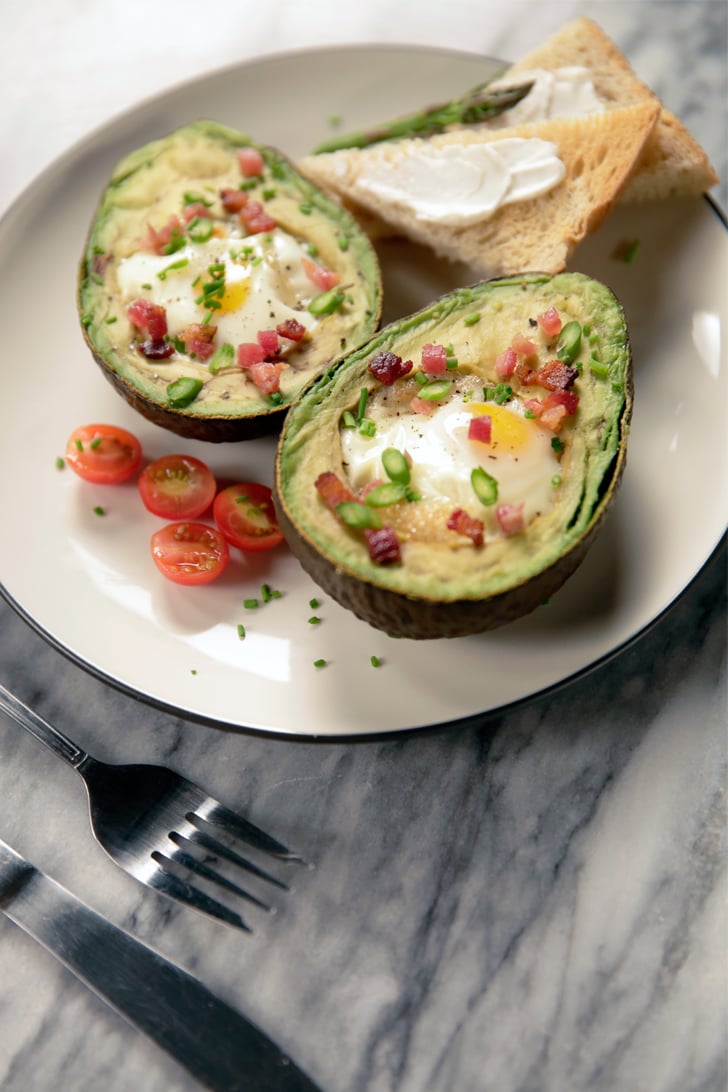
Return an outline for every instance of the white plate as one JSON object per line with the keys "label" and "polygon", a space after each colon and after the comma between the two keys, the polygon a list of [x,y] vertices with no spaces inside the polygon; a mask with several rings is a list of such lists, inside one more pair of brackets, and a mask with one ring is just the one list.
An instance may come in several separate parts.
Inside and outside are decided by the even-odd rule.
{"label": "white plate", "polygon": [[[721,539],[726,525],[726,368],[721,356],[726,317],[726,230],[716,210],[705,200],[621,209],[577,253],[572,266],[607,282],[623,301],[634,347],[636,403],[626,476],[611,517],[583,566],[552,601],[527,618],[484,637],[426,642],[394,640],[360,622],[320,593],[285,550],[235,562],[219,583],[205,588],[177,588],[157,574],[149,556],[149,536],[160,523],[143,509],[134,485],[102,489],[54,466],[73,427],[96,420],[117,423],[137,432],[149,457],[184,449],[206,460],[224,478],[271,480],[274,440],[220,447],[180,440],[137,417],[107,384],[82,341],[75,308],[76,271],[91,216],[112,165],[127,151],[201,115],[235,126],[297,158],[330,133],[328,118],[339,113],[350,129],[450,96],[488,77],[499,66],[474,56],[403,47],[355,47],[303,52],[260,59],[178,87],[124,115],[68,152],[30,187],[0,224],[0,327],[3,335],[0,458],[5,531],[0,538],[0,573],[6,597],[47,639],[87,669],[142,698],[205,721],[294,735],[355,735],[425,726],[479,715],[527,698],[594,667],[648,627],[689,584]],[[383,252],[387,320],[419,307],[468,275],[401,244],[389,244]],[[263,581],[284,592],[281,598],[246,612],[242,600],[257,595]],[[612,256],[619,242],[639,238],[637,260],[628,265]],[[321,598],[319,626],[309,625],[312,597]],[[248,631],[244,641],[236,633],[241,621]]]}

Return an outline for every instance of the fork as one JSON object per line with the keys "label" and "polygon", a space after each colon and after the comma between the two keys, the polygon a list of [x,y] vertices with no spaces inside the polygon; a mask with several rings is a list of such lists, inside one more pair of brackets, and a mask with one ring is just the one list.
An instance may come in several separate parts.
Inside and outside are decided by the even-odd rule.
{"label": "fork", "polygon": [[210,865],[209,858],[228,861],[263,883],[288,892],[288,885],[215,836],[221,833],[277,860],[305,864],[302,857],[207,794],[203,789],[167,767],[147,764],[110,764],[94,759],[0,684],[0,709],[76,770],[86,783],[93,836],[116,864],[155,890],[236,927],[253,932],[240,914],[177,873],[193,874],[269,912],[272,906]]}

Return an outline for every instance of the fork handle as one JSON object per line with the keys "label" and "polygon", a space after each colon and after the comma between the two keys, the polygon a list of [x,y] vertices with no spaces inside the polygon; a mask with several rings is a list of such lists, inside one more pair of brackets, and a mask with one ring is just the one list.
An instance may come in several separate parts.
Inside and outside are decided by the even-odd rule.
{"label": "fork handle", "polygon": [[0,684],[0,710],[8,715],[20,726],[28,731],[37,739],[44,744],[55,754],[64,760],[75,769],[88,757],[86,753],[29,707]]}

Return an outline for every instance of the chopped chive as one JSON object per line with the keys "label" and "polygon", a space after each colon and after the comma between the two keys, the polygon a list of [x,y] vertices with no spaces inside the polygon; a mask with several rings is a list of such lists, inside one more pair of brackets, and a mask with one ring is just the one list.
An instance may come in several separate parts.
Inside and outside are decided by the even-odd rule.
{"label": "chopped chive", "polygon": [[306,247],[309,256],[314,257],[318,256],[319,250],[315,243],[309,242]]}
{"label": "chopped chive", "polygon": [[449,369],[453,369],[457,368],[459,362],[457,357],[453,356],[446,356],[446,367]]}
{"label": "chopped chive", "polygon": [[222,343],[218,348],[210,359],[208,366],[211,373],[215,374],[221,369],[229,367],[233,365],[235,357],[235,350],[231,343]]}
{"label": "chopped chive", "polygon": [[275,198],[277,192],[276,189],[272,187],[268,187],[263,190],[262,195],[265,200],[270,200]]}
{"label": "chopped chive", "polygon": [[200,204],[207,208],[211,207],[212,202],[208,200],[202,195],[191,192],[185,192],[183,196],[183,202],[185,206],[193,204]]}
{"label": "chopped chive", "polygon": [[316,610],[320,605],[320,601],[315,597],[309,600],[309,608]]}
{"label": "chopped chive", "polygon": [[409,484],[410,480],[410,467],[404,454],[396,448],[391,447],[386,449],[382,454],[382,464],[385,472],[391,481],[405,485]]}
{"label": "chopped chive", "polygon": [[189,263],[189,259],[183,258],[171,263],[158,272],[157,275],[158,279],[165,280],[169,272],[186,267]]}
{"label": "chopped chive", "polygon": [[436,381],[428,382],[422,386],[419,393],[419,397],[427,401],[439,401],[446,397],[450,392],[452,384],[450,380],[438,380]]}
{"label": "chopped chive", "polygon": [[369,491],[365,498],[365,503],[375,508],[386,507],[400,502],[406,499],[406,485],[391,480],[376,486]]}
{"label": "chopped chive", "polygon": [[562,441],[557,437],[553,437],[550,442],[552,450],[556,453],[561,453],[564,449],[564,445]]}
{"label": "chopped chive", "polygon": [[361,435],[372,437],[376,435],[376,425],[374,421],[365,417],[359,422],[358,430]]}
{"label": "chopped chive", "polygon": [[84,314],[81,319],[81,323],[84,328],[88,328],[93,321],[93,316],[89,314]]}
{"label": "chopped chive", "polygon": [[113,324],[117,322],[117,316],[112,315],[106,318],[105,322],[109,325]]}
{"label": "chopped chive", "polygon": [[309,202],[303,202],[299,204],[299,210],[305,215],[310,215],[313,210],[313,205]]}
{"label": "chopped chive", "polygon": [[345,294],[335,289],[331,289],[318,295],[312,299],[308,306],[308,311],[312,314],[318,316],[331,314],[339,308],[340,308],[345,298]]}
{"label": "chopped chive", "polygon": [[80,439],[76,439],[75,441],[75,445],[76,449],[80,452],[83,451],[83,445],[81,440]]}
{"label": "chopped chive", "polygon": [[369,506],[358,501],[342,501],[336,507],[336,511],[344,524],[355,529],[377,529],[381,527],[381,520],[377,512]]}
{"label": "chopped chive", "polygon": [[561,332],[556,348],[556,352],[559,359],[566,364],[572,364],[579,352],[582,338],[582,327],[577,321],[573,320],[566,323]]}
{"label": "chopped chive", "polygon": [[259,605],[259,602],[257,598],[248,598],[243,601],[243,605],[245,609],[257,609]]}
{"label": "chopped chive", "polygon": [[343,253],[349,249],[349,237],[345,235],[338,236],[338,244],[339,248]]}
{"label": "chopped chive", "polygon": [[419,386],[423,386],[427,384],[429,380],[426,374],[421,371],[415,372],[415,381]]}
{"label": "chopped chive", "polygon": [[95,506],[93,510],[97,516],[103,516],[106,514],[105,509],[101,506]]}
{"label": "chopped chive", "polygon": [[245,628],[243,624],[237,624],[237,634],[239,639],[244,639],[246,635]]}
{"label": "chopped chive", "polygon": [[376,668],[380,666],[382,662],[380,658],[373,654],[370,658],[370,662],[371,666]]}
{"label": "chopped chive", "polygon": [[361,388],[360,393],[358,407],[356,417],[357,423],[361,423],[364,417],[368,395],[368,388]]}
{"label": "chopped chive", "polygon": [[314,615],[308,618],[308,623],[311,625],[315,625],[320,624],[321,620],[320,617]]}
{"label": "chopped chive", "polygon": [[603,379],[608,377],[609,373],[609,366],[596,359],[591,359],[589,363],[589,370],[598,378]]}
{"label": "chopped chive", "polygon": [[475,467],[471,473],[471,484],[476,495],[483,505],[489,506],[495,503],[498,498],[498,484],[495,478],[490,475],[481,467]]}
{"label": "chopped chive", "polygon": [[349,410],[345,410],[342,416],[342,427],[349,428],[354,428],[358,425],[355,417],[353,413]]}
{"label": "chopped chive", "polygon": [[318,669],[322,668],[327,666],[328,661],[322,658],[314,661],[313,666]]}
{"label": "chopped chive", "polygon": [[562,484],[562,476],[557,474],[553,476],[551,480],[551,484],[556,487]]}
{"label": "chopped chive", "polygon": [[526,408],[524,411],[524,417],[528,419],[535,419],[536,415],[532,409]]}
{"label": "chopped chive", "polygon": [[475,325],[480,321],[481,317],[480,313],[475,312],[470,314],[466,316],[464,320],[464,324],[469,327]]}
{"label": "chopped chive", "polygon": [[272,596],[270,585],[265,583],[261,585],[261,597],[264,602],[268,602],[271,600]]}
{"label": "chopped chive", "polygon": [[190,377],[182,377],[169,384],[166,389],[167,397],[170,404],[176,408],[183,408],[190,404],[197,397],[203,386],[202,381],[198,379]]}
{"label": "chopped chive", "polygon": [[56,469],[61,470],[65,468],[65,459],[59,456],[55,460],[55,465]]}
{"label": "chopped chive", "polygon": [[89,447],[93,450],[97,450],[100,446],[102,442],[102,438],[100,436],[96,436],[89,442]]}
{"label": "chopped chive", "polygon": [[188,226],[188,235],[193,242],[202,243],[209,241],[213,234],[214,226],[211,220],[207,217],[194,217],[190,222]]}

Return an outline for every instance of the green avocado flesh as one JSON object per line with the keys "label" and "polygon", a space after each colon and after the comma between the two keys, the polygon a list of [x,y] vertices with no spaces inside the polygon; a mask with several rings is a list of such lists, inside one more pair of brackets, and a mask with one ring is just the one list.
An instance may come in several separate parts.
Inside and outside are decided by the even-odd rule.
{"label": "green avocado flesh", "polygon": [[[605,286],[578,272],[555,275],[528,274],[457,289],[412,316],[387,326],[313,382],[286,418],[277,449],[275,496],[281,528],[304,568],[329,594],[368,623],[393,635],[415,638],[454,637],[489,630],[529,613],[560,587],[584,557],[614,497],[624,467],[632,404],[631,352],[621,305]],[[399,558],[382,562],[371,558],[364,525],[393,528],[399,545]],[[413,363],[408,375],[383,383],[368,368],[383,352]],[[423,346],[444,346],[448,366],[442,374],[423,375]],[[331,474],[355,501],[338,508],[316,484]],[[538,316],[552,314],[556,311],[560,333]],[[515,352],[516,371],[507,373],[510,348]]]}
{"label": "green avocado flesh", "polygon": [[[78,305],[84,336],[104,374],[135,409],[154,422],[181,435],[209,441],[231,441],[258,436],[276,427],[302,390],[336,358],[362,343],[377,329],[381,311],[381,280],[377,257],[368,239],[345,210],[300,176],[282,154],[214,121],[197,121],[132,152],[117,165],[96,211],[80,267]],[[259,332],[296,331],[298,339],[279,334],[277,345],[265,344],[264,360],[238,355],[239,345],[260,347]],[[148,307],[163,308],[165,330],[159,337],[158,316],[147,324]],[[252,168],[241,149],[253,149],[262,158]]]}

